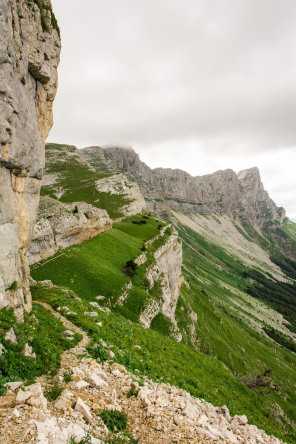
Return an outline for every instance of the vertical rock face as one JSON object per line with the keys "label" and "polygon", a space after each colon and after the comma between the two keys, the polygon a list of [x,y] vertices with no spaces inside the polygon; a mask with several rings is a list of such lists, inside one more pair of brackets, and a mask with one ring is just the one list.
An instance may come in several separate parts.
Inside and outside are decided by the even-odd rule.
{"label": "vertical rock face", "polygon": [[146,276],[152,289],[156,281],[161,284],[161,291],[159,296],[150,300],[141,315],[139,321],[145,328],[149,328],[153,319],[161,312],[172,321],[172,326],[171,337],[180,342],[183,336],[179,331],[175,317],[175,312],[179,296],[179,290],[183,280],[181,272],[182,260],[183,260],[182,245],[177,232],[172,226],[172,233],[161,247],[157,249],[154,255],[155,262],[148,268]]}
{"label": "vertical rock face", "polygon": [[38,213],[38,218],[34,228],[33,235],[27,254],[30,265],[41,260],[54,255],[59,249],[63,249],[69,246],[81,243],[94,237],[100,233],[112,227],[112,221],[105,210],[93,207],[93,206],[83,202],[78,202],[70,204],[63,204],[58,201],[47,196],[43,196],[40,201]]}
{"label": "vertical rock face", "polygon": [[52,124],[52,107],[57,88],[57,67],[59,62],[60,48],[59,32],[49,0],[41,2],[18,0],[0,0],[0,110],[0,270],[0,309],[9,306],[13,307],[18,317],[22,318],[23,308],[30,310],[31,302],[28,279],[29,275],[28,263],[26,253],[36,218],[44,160],[44,143]]}
{"label": "vertical rock face", "polygon": [[150,168],[141,161],[133,149],[89,147],[81,151],[91,165],[95,165],[98,161],[105,163],[111,171],[124,172],[130,180],[137,182],[146,200],[147,209],[158,212],[167,211],[173,209],[181,211],[212,214],[217,213],[243,217],[260,227],[271,221],[276,221],[280,226],[285,216],[284,208],[278,208],[264,189],[258,168],[254,167],[236,174],[233,170],[229,169],[201,176],[192,176],[184,171],[177,169]]}

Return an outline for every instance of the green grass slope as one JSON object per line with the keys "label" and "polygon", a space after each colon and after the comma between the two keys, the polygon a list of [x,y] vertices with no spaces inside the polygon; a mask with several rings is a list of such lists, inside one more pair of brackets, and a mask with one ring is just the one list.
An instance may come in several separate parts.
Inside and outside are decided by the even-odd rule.
{"label": "green grass slope", "polygon": [[[96,342],[101,338],[115,345],[116,359],[132,370],[138,370],[149,377],[163,380],[184,388],[193,394],[219,405],[226,404],[231,410],[232,414],[245,413],[254,424],[291,442],[295,431],[296,413],[294,407],[296,403],[296,356],[261,334],[255,310],[271,315],[265,305],[246,293],[251,282],[243,275],[247,268],[217,245],[212,245],[201,236],[187,228],[179,227],[184,249],[184,274],[190,286],[183,285],[176,313],[179,327],[185,340],[180,345],[165,336],[169,331],[167,320],[160,316],[154,320],[151,330],[145,330],[135,324],[147,300],[155,295],[145,289],[145,269],[153,261],[152,254],[169,234],[169,230],[147,249],[147,263],[137,268],[135,276],[127,277],[123,271],[126,263],[142,253],[143,243],[158,234],[160,221],[152,217],[145,219],[140,214],[117,224],[112,229],[83,244],[66,249],[51,258],[32,267],[31,276],[37,280],[51,279],[54,284],[71,289],[82,299],[78,302],[58,289],[45,289],[41,286],[33,287],[34,298],[48,301],[53,307],[66,306],[79,314],[70,319],[87,330]],[[99,320],[103,320],[103,329],[98,328],[95,322],[84,316],[83,312],[97,310],[88,304],[99,295],[105,296],[104,304],[111,307],[113,312],[108,315],[98,310]],[[258,386],[252,389],[247,387],[241,381],[252,381],[267,370],[271,370],[270,377],[265,380],[267,387]],[[133,285],[130,295],[122,306],[115,305],[124,287],[129,281]],[[197,321],[192,320],[192,312],[197,316]],[[134,348],[135,344],[142,346],[140,350]],[[145,220],[145,224],[133,223]]]}
{"label": "green grass slope", "polygon": [[[120,223],[114,224],[114,228],[83,244],[73,246],[59,252],[51,258],[32,266],[31,271],[32,277],[37,280],[51,279],[54,284],[69,287],[84,299],[95,302],[97,296],[105,296],[103,304],[111,306],[134,321],[137,321],[146,301],[152,296],[155,289],[151,290],[151,296],[145,289],[144,275],[146,268],[152,261],[152,254],[165,240],[169,234],[169,229],[146,250],[147,261],[144,265],[137,267],[137,274],[131,278],[122,272],[128,261],[132,260],[143,252],[143,243],[158,235],[160,228],[164,225],[158,219],[153,217],[137,215],[129,218]],[[125,304],[116,306],[116,302],[122,293],[124,286],[130,282],[133,284],[131,293]],[[139,221],[146,222],[138,224]]]}
{"label": "green grass slope", "polygon": [[77,202],[81,201],[106,210],[112,219],[116,219],[123,216],[120,208],[129,203],[129,199],[123,196],[96,191],[95,181],[113,175],[106,172],[98,172],[93,170],[80,155],[77,149],[71,146],[56,144],[47,144],[45,153],[46,155],[46,167],[45,174],[54,177],[51,183],[42,186],[41,191],[41,195],[48,195],[53,198],[65,203]]}
{"label": "green grass slope", "polygon": [[[259,392],[254,392],[233,376],[230,370],[216,358],[199,352],[192,347],[174,341],[150,329],[147,330],[115,313],[106,314],[96,309],[99,317],[95,320],[88,317],[83,312],[95,309],[84,300],[78,301],[70,294],[66,292],[61,288],[50,288],[39,284],[31,288],[34,299],[48,302],[55,308],[66,306],[78,315],[64,315],[88,333],[93,339],[88,349],[89,353],[100,360],[105,360],[107,356],[103,349],[91,347],[102,340],[113,346],[112,350],[115,354],[114,360],[124,365],[137,375],[140,382],[143,375],[158,381],[167,382],[184,389],[188,391],[194,396],[202,398],[218,406],[227,405],[232,415],[239,414],[246,414],[250,422],[265,430],[268,434],[273,434],[290,442],[295,442],[292,427],[287,423],[278,420],[274,411],[266,402],[266,394]],[[102,322],[102,328],[97,325],[97,321]]]}
{"label": "green grass slope", "polygon": [[[5,394],[6,390],[3,385],[7,382],[28,380],[31,381],[38,376],[49,373],[54,376],[60,366],[60,360],[62,352],[76,345],[83,337],[75,332],[74,340],[70,340],[63,337],[62,333],[66,330],[62,323],[57,319],[47,310],[38,304],[33,304],[32,314],[25,313],[24,323],[17,321],[12,309],[6,310],[0,310],[0,342],[4,348],[0,357],[0,396]],[[17,340],[17,344],[13,344],[9,341],[5,341],[5,333],[13,327]],[[36,359],[31,357],[24,356],[23,351],[26,343],[31,346],[36,355]]]}
{"label": "green grass slope", "polygon": [[[183,287],[182,296],[179,300],[177,310],[177,318],[185,339],[189,343],[196,342],[200,351],[215,357],[225,364],[237,378],[246,381],[253,381],[266,370],[271,370],[270,389],[259,387],[252,389],[260,393],[265,399],[267,409],[273,412],[276,421],[284,427],[289,423],[291,428],[295,433],[296,415],[295,407],[296,403],[296,356],[259,333],[267,327],[268,315],[268,309],[265,305],[248,295],[256,284],[251,284],[244,274],[249,270],[219,246],[208,242],[200,235],[187,227],[179,226],[179,233],[183,241],[184,253],[184,275],[190,283],[190,289]],[[190,310],[197,314],[194,341],[188,330],[190,322]],[[272,283],[274,292],[277,287],[282,288],[284,284],[269,280],[261,274],[264,280]],[[290,285],[294,292],[291,296],[295,305],[296,297],[295,286]],[[280,318],[275,313],[275,327]],[[291,343],[295,345],[294,341],[282,334]],[[256,308],[261,309],[259,316],[256,312]],[[265,296],[268,291],[265,286]]]}

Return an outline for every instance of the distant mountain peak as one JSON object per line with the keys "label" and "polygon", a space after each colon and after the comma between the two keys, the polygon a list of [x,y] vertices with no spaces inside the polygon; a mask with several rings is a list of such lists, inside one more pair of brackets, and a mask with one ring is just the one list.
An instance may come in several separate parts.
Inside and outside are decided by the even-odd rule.
{"label": "distant mountain peak", "polygon": [[281,225],[285,216],[284,209],[278,208],[269,196],[262,183],[259,170],[256,166],[242,171],[236,174],[232,169],[220,170],[213,173],[195,177],[180,169],[160,168],[152,169],[139,159],[139,155],[130,147],[121,147],[113,146],[103,148],[97,147],[86,148],[82,151],[89,163],[94,166],[99,158],[112,172],[123,172],[132,180],[138,183],[140,189],[146,200],[147,208],[157,212],[168,211],[172,209],[210,214],[214,213],[227,214],[248,219],[258,226],[262,226],[272,221]]}

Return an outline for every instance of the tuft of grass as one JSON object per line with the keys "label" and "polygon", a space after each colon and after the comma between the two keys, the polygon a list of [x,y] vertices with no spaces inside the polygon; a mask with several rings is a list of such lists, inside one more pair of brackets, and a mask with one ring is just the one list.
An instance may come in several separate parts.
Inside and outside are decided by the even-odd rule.
{"label": "tuft of grass", "polygon": [[126,430],[128,423],[128,419],[126,413],[114,410],[109,410],[105,409],[98,414],[103,421],[107,428],[112,432],[123,432]]}
{"label": "tuft of grass", "polygon": [[109,356],[107,352],[103,346],[99,343],[91,343],[88,347],[87,349],[90,355],[95,359],[99,360],[100,362],[104,362],[108,360],[109,360]]}
{"label": "tuft of grass", "polygon": [[139,391],[140,390],[138,390],[133,387],[131,387],[131,388],[127,394],[127,398],[129,398],[133,397],[137,398]]}
{"label": "tuft of grass", "polygon": [[72,375],[71,369],[69,367],[64,373],[63,378],[64,382],[68,384],[69,383],[73,380]]}
{"label": "tuft of grass", "polygon": [[72,436],[70,439],[70,444],[91,444],[91,435],[89,433],[85,433],[87,434],[79,441],[76,440],[75,437]]}
{"label": "tuft of grass", "polygon": [[8,290],[12,291],[16,291],[18,288],[18,282],[16,281],[14,281],[11,286],[10,286]]}
{"label": "tuft of grass", "polygon": [[44,396],[46,397],[48,401],[55,401],[60,396],[64,389],[63,387],[59,385],[55,380],[54,383],[47,386],[47,387],[44,392]]}

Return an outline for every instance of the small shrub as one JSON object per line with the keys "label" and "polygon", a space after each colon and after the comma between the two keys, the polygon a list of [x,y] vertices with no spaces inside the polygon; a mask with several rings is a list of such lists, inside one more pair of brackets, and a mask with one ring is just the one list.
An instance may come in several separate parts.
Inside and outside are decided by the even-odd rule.
{"label": "small shrub", "polygon": [[113,432],[115,431],[119,432],[123,432],[127,427],[128,423],[128,419],[126,413],[117,411],[115,410],[110,410],[104,409],[99,415],[108,429]]}
{"label": "small shrub", "polygon": [[138,390],[133,387],[131,387],[131,388],[127,394],[127,398],[130,399],[128,398],[134,397],[136,398],[138,396],[139,390]]}
{"label": "small shrub", "polygon": [[133,259],[132,259],[128,261],[127,261],[125,266],[123,270],[124,274],[129,277],[134,277],[136,273],[137,264],[135,263]]}
{"label": "small shrub", "polygon": [[72,379],[72,374],[70,368],[68,368],[65,372],[63,376],[64,382],[67,383],[71,382],[73,378]]}
{"label": "small shrub", "polygon": [[9,287],[9,290],[14,291],[16,291],[18,289],[18,285],[17,281],[12,282],[14,283]]}
{"label": "small shrub", "polygon": [[104,442],[107,444],[139,444],[139,440],[135,439],[128,434],[125,434],[125,436],[116,436],[112,435]]}
{"label": "small shrub", "polygon": [[104,347],[100,344],[95,344],[90,348],[88,350],[90,354],[94,359],[98,359],[102,362],[104,362],[108,360],[109,358],[109,356],[107,352]]}
{"label": "small shrub", "polygon": [[150,286],[150,282],[148,278],[145,276],[143,279],[142,283],[143,285],[144,290],[147,290],[145,291],[149,290]]}
{"label": "small shrub", "polygon": [[47,399],[49,401],[53,401],[57,399],[61,394],[63,392],[64,388],[60,386],[56,381],[53,385],[49,387],[45,390],[44,395]]}
{"label": "small shrub", "polygon": [[272,370],[270,369],[266,369],[263,373],[253,376],[255,375],[246,375],[239,378],[244,384],[245,385],[250,388],[268,388],[277,391],[279,391],[279,386],[274,384],[270,376]]}

